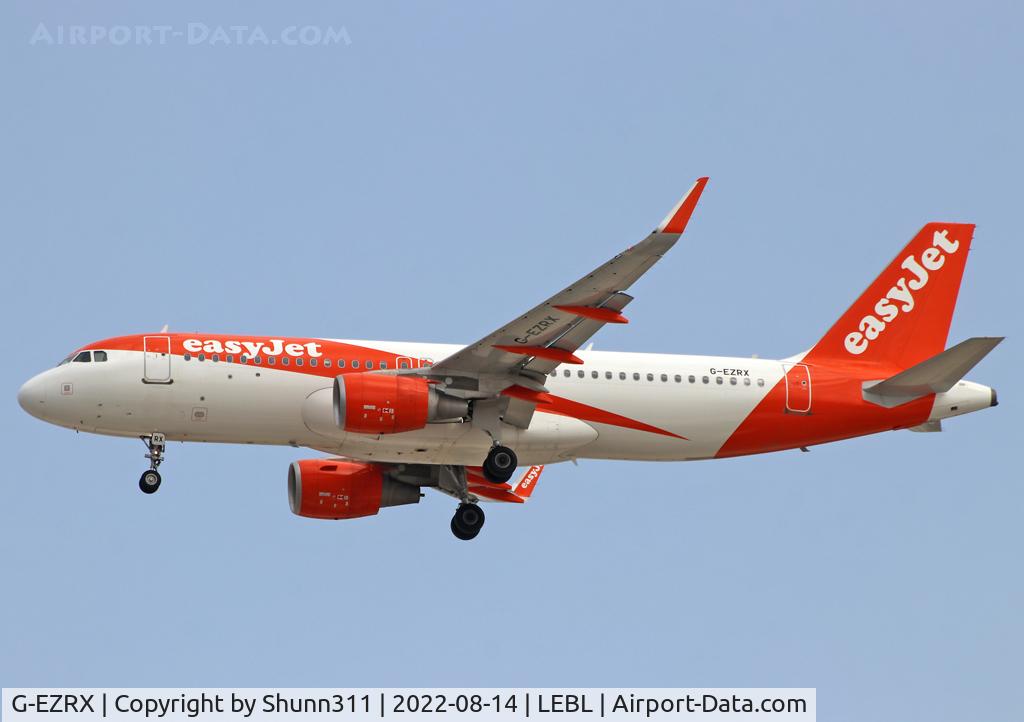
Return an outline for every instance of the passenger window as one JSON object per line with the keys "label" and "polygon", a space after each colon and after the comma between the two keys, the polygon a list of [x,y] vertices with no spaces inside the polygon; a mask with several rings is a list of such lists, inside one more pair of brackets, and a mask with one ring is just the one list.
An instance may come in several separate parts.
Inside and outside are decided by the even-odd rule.
{"label": "passenger window", "polygon": [[272,356],[268,356],[267,359],[267,364],[270,365],[275,365],[276,363],[276,357]]}
{"label": "passenger window", "polygon": [[311,367],[315,367],[319,364],[318,363],[317,359],[314,358],[310,359],[309,364]]}
{"label": "passenger window", "polygon": [[366,361],[365,363],[365,367],[368,371],[373,369],[373,362],[371,361]]}
{"label": "passenger window", "polygon": [[763,378],[759,378],[757,381],[757,385],[760,387],[763,387],[764,385],[764,380]]}
{"label": "passenger window", "polygon": [[183,356],[184,361],[188,361],[191,360],[191,354],[187,352],[185,352]]}
{"label": "passenger window", "polygon": [[708,384],[709,382],[709,377],[705,375],[706,376],[702,376],[702,383],[704,384]]}
{"label": "passenger window", "polygon": [[744,378],[744,385],[746,386],[750,386],[751,384],[750,378],[749,377],[745,377],[747,378]]}
{"label": "passenger window", "polygon": [[610,380],[614,377],[613,376],[612,372],[608,371],[606,371],[605,374],[606,379]]}
{"label": "passenger window", "polygon": [[[353,369],[356,369],[360,367],[360,362],[357,360],[353,360],[351,365]],[[343,362],[339,362],[339,365],[343,365]]]}
{"label": "passenger window", "polygon": [[648,381],[652,381],[654,380],[654,376],[652,373],[648,373],[646,376],[646,377]]}
{"label": "passenger window", "polygon": [[379,363],[379,367],[382,371],[383,370],[388,368],[387,364],[384,360]]}
{"label": "passenger window", "polygon": [[239,358],[239,362],[243,364],[247,363],[249,359],[247,355],[241,355]]}
{"label": "passenger window", "polygon": [[295,363],[296,366],[303,366],[304,362],[305,361],[301,358],[296,358]]}
{"label": "passenger window", "polygon": [[689,375],[688,378],[688,382],[691,383],[691,384],[696,382],[696,379],[694,375]]}
{"label": "passenger window", "polygon": [[668,375],[666,374],[661,374],[661,378],[660,376],[662,382],[667,382],[668,380]]}
{"label": "passenger window", "polygon": [[93,352],[93,362],[103,362],[107,361],[107,352],[102,350],[98,350]]}
{"label": "passenger window", "polygon": [[228,355],[227,355],[225,360],[229,363],[233,363],[234,361],[234,356],[230,354]]}
{"label": "passenger window", "polygon": [[199,353],[197,357],[200,362],[205,361],[205,354],[203,353]]}
{"label": "passenger window", "polygon": [[256,365],[262,364],[262,357],[258,355],[254,357],[254,361]]}
{"label": "passenger window", "polygon": [[599,373],[595,370],[596,371],[592,371],[591,374],[592,378],[596,379],[599,377]]}
{"label": "passenger window", "polygon": [[567,369],[563,372],[564,377],[569,378],[571,375],[571,371]]}
{"label": "passenger window", "polygon": [[640,379],[640,374],[636,372],[633,373],[633,378],[635,381],[639,381]]}
{"label": "passenger window", "polygon": [[552,370],[549,375],[552,377],[557,377],[557,370]]}
{"label": "passenger window", "polygon": [[324,368],[331,368],[332,364],[332,363],[331,359],[324,359],[323,364]]}
{"label": "passenger window", "polygon": [[715,377],[716,384],[721,385],[723,384],[723,379],[720,375]]}
{"label": "passenger window", "polygon": [[217,354],[212,354],[211,357],[211,361],[214,362],[218,362],[219,360],[219,355]]}
{"label": "passenger window", "polygon": [[91,362],[91,353],[88,351],[82,351],[72,360],[75,362]]}
{"label": "passenger window", "polygon": [[[401,361],[399,365],[400,369],[408,369],[409,365],[407,361]],[[551,374],[554,375],[554,373]]]}
{"label": "passenger window", "polygon": [[730,385],[737,385],[737,379],[734,377],[730,377]]}
{"label": "passenger window", "polygon": [[577,375],[580,378],[584,378],[585,374],[583,370],[578,370]]}
{"label": "passenger window", "polygon": [[621,380],[625,380],[627,377],[626,373],[624,372],[619,372],[619,379]]}
{"label": "passenger window", "polygon": [[674,376],[674,381],[677,383],[681,383],[682,381],[682,376],[677,374],[677,375]]}
{"label": "passenger window", "polygon": [[281,365],[286,366],[290,365],[290,361],[289,357],[286,356],[281,358]]}
{"label": "passenger window", "polygon": [[337,361],[337,368],[344,368],[346,364],[345,360],[344,359],[340,359],[338,360]]}

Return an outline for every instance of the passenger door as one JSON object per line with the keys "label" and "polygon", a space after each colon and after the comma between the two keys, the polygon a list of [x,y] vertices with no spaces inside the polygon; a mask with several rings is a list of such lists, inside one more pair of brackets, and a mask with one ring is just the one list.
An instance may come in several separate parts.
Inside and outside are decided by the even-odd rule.
{"label": "passenger door", "polygon": [[158,383],[167,384],[172,383],[171,372],[171,364],[170,341],[169,336],[145,336],[144,341],[144,383]]}
{"label": "passenger door", "polygon": [[783,364],[786,381],[786,413],[811,414],[811,404],[812,396],[810,372],[806,364]]}

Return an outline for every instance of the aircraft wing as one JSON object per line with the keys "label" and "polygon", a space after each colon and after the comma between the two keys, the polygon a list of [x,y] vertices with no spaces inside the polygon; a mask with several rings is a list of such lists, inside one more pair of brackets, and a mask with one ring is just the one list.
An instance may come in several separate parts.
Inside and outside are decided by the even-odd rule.
{"label": "aircraft wing", "polygon": [[555,295],[483,338],[424,370],[431,377],[456,377],[508,376],[512,378],[506,386],[516,383],[515,376],[524,376],[540,383],[543,377],[562,363],[583,363],[574,352],[607,323],[627,323],[621,312],[632,299],[625,291],[657,262],[678,240],[690,218],[708,179],[704,177],[697,180],[686,194],[651,234],[639,243],[627,249]]}

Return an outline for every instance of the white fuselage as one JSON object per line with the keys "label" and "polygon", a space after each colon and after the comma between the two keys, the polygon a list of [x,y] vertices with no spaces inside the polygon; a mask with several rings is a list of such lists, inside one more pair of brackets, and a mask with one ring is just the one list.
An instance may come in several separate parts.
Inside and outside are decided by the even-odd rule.
{"label": "white fuselage", "polygon": [[[333,375],[304,373],[296,369],[204,358],[173,355],[146,361],[144,351],[107,348],[105,363],[65,363],[30,380],[18,396],[28,412],[51,423],[95,433],[130,437],[162,432],[169,440],[292,445],[368,461],[477,465],[492,444],[489,436],[469,423],[431,423],[421,430],[379,435],[346,432],[336,426],[332,404]],[[545,379],[547,390],[561,402],[551,407],[539,406],[526,430],[503,424],[501,441],[516,450],[521,464],[544,464],[576,458],[652,460],[713,459],[774,388],[780,394],[777,408],[769,407],[768,428],[775,417],[790,423],[814,402],[813,369],[792,380],[787,373],[800,359],[784,360],[587,351],[578,353],[584,364],[560,367]],[[453,345],[391,342],[329,341],[358,347],[370,347],[415,365],[452,355],[460,347]],[[952,411],[942,412],[947,395],[940,394],[924,413],[928,419],[968,412],[989,405],[988,387],[961,381]],[[775,450],[881,430],[851,426],[849,433],[829,431],[827,437],[767,443],[764,449],[741,447],[739,453]],[[147,362],[170,365],[164,383],[146,382]]]}
{"label": "white fuselage", "polygon": [[[43,396],[29,411],[47,421],[93,433],[133,436],[160,431],[170,440],[303,446],[357,458],[430,463],[478,463],[491,444],[487,435],[464,423],[429,424],[424,430],[375,436],[345,432],[335,426],[331,404],[332,378],[276,368],[176,356],[170,359],[172,384],[143,383],[143,352],[108,350],[106,363],[66,363],[35,378]],[[684,438],[538,411],[527,430],[505,427],[503,441],[516,449],[523,464],[539,464],[579,457],[672,460],[712,457],[747,414],[783,376],[782,363],[768,360],[591,351],[579,353],[584,365],[558,369],[545,383],[551,393],[676,434]],[[442,359],[460,348],[453,344],[352,342],[416,359]],[[725,376],[722,371],[746,370],[747,376]]]}

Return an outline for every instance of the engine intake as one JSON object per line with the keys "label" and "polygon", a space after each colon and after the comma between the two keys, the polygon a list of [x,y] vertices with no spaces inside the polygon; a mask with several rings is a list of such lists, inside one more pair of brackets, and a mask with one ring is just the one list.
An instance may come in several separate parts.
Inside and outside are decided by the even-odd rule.
{"label": "engine intake", "polygon": [[373,434],[387,434],[422,429],[429,422],[462,418],[468,415],[468,402],[439,392],[422,377],[361,373],[353,373],[337,376],[334,385],[333,406],[336,425],[346,431]]}
{"label": "engine intake", "polygon": [[375,515],[383,507],[419,503],[420,492],[418,487],[391,480],[385,476],[381,467],[376,464],[342,460],[321,459],[295,461],[290,465],[288,475],[288,497],[291,511],[299,516],[323,519],[346,519]]}

